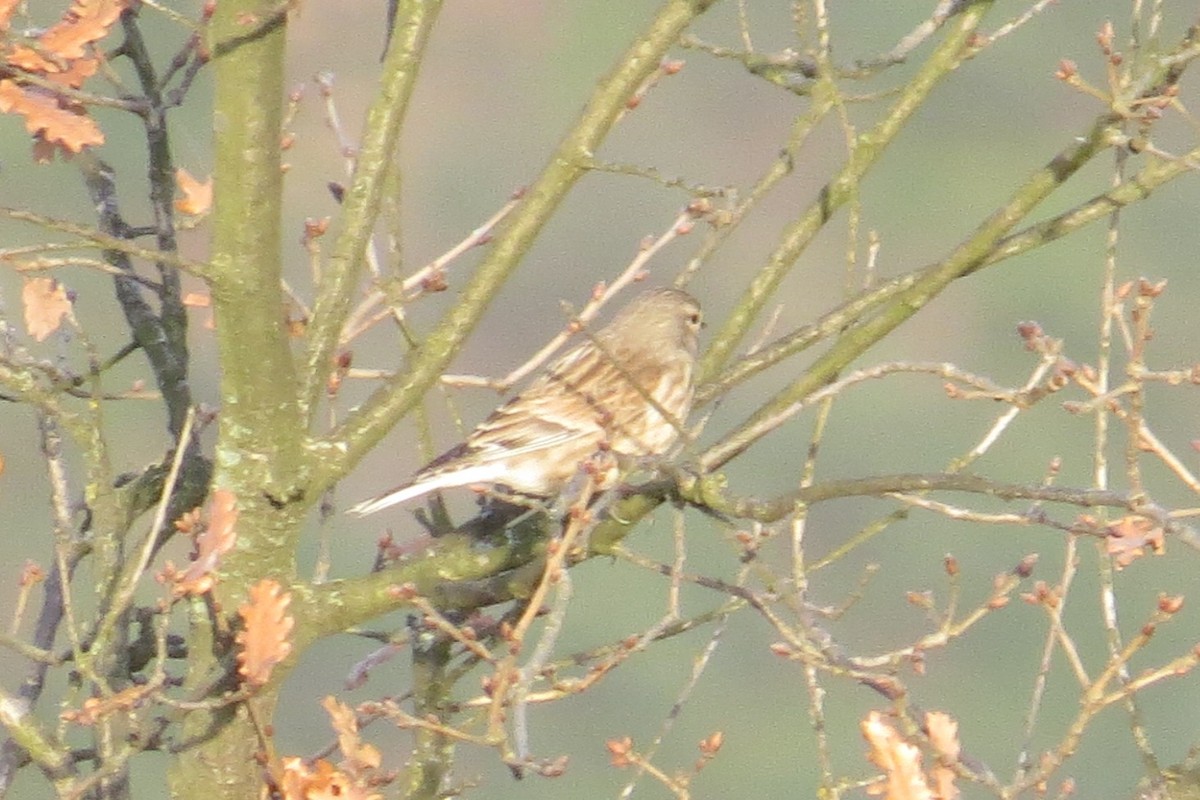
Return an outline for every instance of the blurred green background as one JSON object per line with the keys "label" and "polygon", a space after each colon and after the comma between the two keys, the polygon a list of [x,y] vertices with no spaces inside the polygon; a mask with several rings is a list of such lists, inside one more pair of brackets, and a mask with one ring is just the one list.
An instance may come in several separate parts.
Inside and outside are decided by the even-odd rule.
{"label": "blurred green background", "polygon": [[[448,2],[435,29],[403,139],[403,257],[409,271],[449,249],[535,176],[599,79],[656,12],[652,1]],[[1089,82],[1104,84],[1094,33],[1110,18],[1126,42],[1131,4],[1120,0],[1064,0],[966,65],[939,87],[862,186],[862,229],[879,232],[878,274],[891,276],[940,259],[1033,171],[1088,128],[1101,106],[1053,78],[1060,58],[1074,59]],[[1095,362],[1104,232],[1098,227],[959,282],[862,361],[948,361],[1015,387],[1036,364],[1014,333],[1019,320],[1038,320],[1078,362]],[[776,637],[760,619],[742,615],[732,625],[655,761],[669,773],[692,765],[699,739],[720,728],[726,747],[694,785],[694,797],[812,797],[818,778],[801,668],[766,651]],[[580,303],[595,282],[616,276],[646,236],[664,231],[688,197],[644,180],[594,173],[584,179],[538,241],[452,368],[496,377],[510,370],[559,328],[559,300]],[[737,63],[682,49],[683,71],[662,81],[621,124],[599,155],[615,162],[638,162],[702,185],[746,188],[776,156],[805,101],[746,74]],[[860,603],[832,629],[851,652],[878,652],[913,640],[929,627],[903,593],[928,588],[945,601],[944,554],[961,562],[965,608],[988,597],[992,578],[1032,551],[1041,555],[1036,575],[1054,584],[1062,567],[1064,539],[1049,529],[970,526],[916,513],[813,579],[812,601],[837,605],[852,592],[868,563],[882,567]],[[650,649],[583,696],[531,711],[532,747],[540,757],[571,756],[564,779],[513,781],[491,752],[461,748],[458,778],[481,781],[489,798],[614,797],[629,776],[608,766],[604,740],[628,735],[644,747],[659,729],[710,633],[706,628]],[[293,15],[290,81],[305,88],[288,161],[285,250],[291,283],[307,296],[307,257],[299,244],[304,219],[337,214],[326,184],[346,178],[339,145],[326,125],[313,75],[329,72],[346,134],[354,141],[377,77],[384,27],[383,3],[310,3]],[[1015,602],[946,650],[930,652],[925,677],[907,676],[916,703],[958,717],[963,745],[1005,780],[1012,774],[1047,625],[1039,608]],[[903,377],[856,388],[835,406],[819,460],[818,479],[938,469],[977,443],[1001,408],[987,403],[948,400],[936,378]],[[1119,273],[1170,281],[1156,309],[1151,366],[1165,369],[1195,362],[1196,269],[1200,183],[1186,176],[1122,215]],[[794,173],[704,267],[691,287],[719,321],[776,243],[781,228],[807,205],[844,156],[844,133],[827,124],[799,155]],[[665,611],[666,582],[626,565],[597,559],[573,571],[575,597],[558,651],[564,655],[643,630]],[[0,406],[0,512],[10,544],[0,574],[12,588],[26,557],[47,563],[47,492],[31,414],[7,404]],[[1020,417],[976,471],[1004,480],[1036,482],[1054,456],[1063,457],[1061,484],[1088,485],[1093,424],[1050,401]],[[339,691],[348,670],[374,646],[346,635],[319,644],[291,678],[277,723],[281,751],[307,755],[331,739],[319,697]],[[20,121],[0,118],[0,203],[90,222],[90,209],[71,164],[34,166]],[[1114,707],[1100,715],[1059,777],[1072,776],[1082,797],[1128,797],[1142,773],[1125,712]],[[782,331],[801,325],[837,303],[845,286],[846,216],[843,210],[805,255],[780,292]],[[835,59],[846,64],[887,50],[926,16],[934,2],[845,0],[831,5]],[[1146,690],[1139,702],[1152,747],[1165,765],[1181,759],[1200,733],[1200,686],[1189,676]],[[1158,592],[1189,594],[1197,584],[1195,554],[1171,543],[1165,557],[1140,561],[1116,577],[1122,628],[1129,635],[1151,614]],[[794,485],[805,455],[813,417],[807,414],[731,466],[733,489],[762,496]],[[840,774],[868,775],[857,721],[884,702],[864,687],[828,680],[828,732]],[[411,427],[401,424],[338,491],[344,505],[395,483],[420,464]],[[1065,611],[1069,627],[1093,676],[1105,661],[1094,550],[1083,542],[1080,574]],[[333,519],[335,576],[368,570],[381,524],[404,540],[417,526],[399,509],[383,519]],[[58,276],[78,293],[77,314],[102,353],[125,342],[124,326],[103,276],[72,271]],[[1151,391],[1146,412],[1156,434],[1194,467],[1195,387]],[[140,223],[143,145],[129,121],[99,111],[109,139],[101,154],[117,168],[127,216]],[[821,505],[810,517],[805,546],[816,559],[893,506],[880,500]],[[160,457],[165,440],[140,403],[114,404],[107,421],[125,470]],[[211,170],[207,86],[203,78],[172,128],[177,163],[202,176]],[[705,518],[688,516],[689,571],[730,577],[740,566],[726,532]],[[1078,709],[1078,687],[1058,654],[1033,751],[1055,744]],[[741,421],[769,393],[801,372],[805,356],[728,397],[708,422],[707,441]],[[1133,663],[1134,672],[1184,653],[1200,636],[1196,611],[1189,605]],[[756,49],[795,47],[788,3],[747,2]],[[218,399],[213,341],[198,312],[192,334],[195,395],[214,405]],[[453,263],[449,291],[411,308],[414,325],[422,331],[449,306],[480,255],[477,250]],[[1047,216],[1106,189],[1111,161],[1101,158],[1043,210]],[[724,3],[705,16],[693,32],[706,41],[737,48],[736,4]],[[351,700],[398,694],[407,686],[405,655],[378,669]],[[389,368],[400,362],[393,335],[380,330],[355,349],[355,366]],[[672,558],[669,508],[627,544],[658,559]],[[1196,501],[1163,470],[1147,464],[1150,491],[1165,506],[1189,506]],[[668,282],[702,238],[699,230],[653,262],[651,282]],[[455,392],[463,420],[474,425],[497,401],[489,391]],[[1155,131],[1161,148],[1188,150],[1194,130],[1172,119]],[[0,310],[13,322],[20,315],[18,278],[0,271]],[[929,51],[929,43],[908,63],[861,87],[864,94],[896,86]],[[1162,40],[1176,41],[1193,4],[1167,3]],[[373,727],[392,766],[407,756],[408,737]],[[684,613],[698,613],[723,599],[695,588],[684,591]],[[860,132],[885,108],[886,98],[848,109]],[[5,246],[41,239],[36,230],[0,222]],[[984,28],[993,30],[1029,4],[1001,0]],[[44,344],[47,357],[79,362],[78,342]],[[138,796],[156,796],[161,779],[143,761]],[[0,670],[11,690],[25,665],[4,651]],[[182,236],[186,255],[204,258],[204,228]],[[161,52],[170,53],[183,37],[176,27],[159,22]],[[150,378],[136,356],[122,367],[117,380]],[[762,557],[785,570],[787,549],[778,541]],[[457,433],[442,417],[438,447],[454,444]],[[16,589],[0,593],[0,619],[8,619]],[[667,797],[664,789],[643,780],[639,797]],[[13,796],[38,797],[31,780],[23,777]],[[318,535],[316,522],[303,561],[312,564]]]}

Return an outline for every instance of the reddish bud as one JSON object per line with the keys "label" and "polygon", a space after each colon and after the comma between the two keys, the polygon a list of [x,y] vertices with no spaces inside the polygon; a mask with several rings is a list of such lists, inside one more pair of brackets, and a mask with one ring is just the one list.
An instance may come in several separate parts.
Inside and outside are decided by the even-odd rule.
{"label": "reddish bud", "polygon": [[724,737],[723,732],[719,731],[715,731],[707,737],[701,740],[699,744],[699,748],[704,755],[708,756],[714,755],[722,748]]}
{"label": "reddish bud", "polygon": [[1151,298],[1155,298],[1161,295],[1166,287],[1167,283],[1166,279],[1152,283],[1144,278],[1140,278],[1138,284],[1139,296]]}
{"label": "reddish bud", "polygon": [[327,217],[320,219],[306,218],[304,225],[305,227],[305,235],[306,239],[318,238],[324,235],[328,230],[330,219]]}
{"label": "reddish bud", "polygon": [[627,736],[620,739],[615,739],[607,741],[605,745],[610,754],[610,764],[615,767],[621,768],[629,766],[631,762],[629,757],[633,747],[631,738]]}
{"label": "reddish bud", "polygon": [[1055,73],[1055,77],[1060,80],[1070,80],[1076,77],[1078,69],[1076,63],[1068,59],[1062,59],[1059,63],[1059,67]]}
{"label": "reddish bud", "polygon": [[406,583],[401,585],[393,585],[388,587],[388,594],[393,598],[405,600],[411,600],[419,595],[414,584],[410,583]]}
{"label": "reddish bud", "polygon": [[1181,609],[1185,598],[1181,595],[1169,596],[1161,593],[1158,598],[1158,609],[1162,612],[1168,614],[1175,614]]}
{"label": "reddish bud", "polygon": [[928,610],[934,606],[932,593],[926,590],[921,592],[910,591],[906,593],[906,599],[912,606]]}

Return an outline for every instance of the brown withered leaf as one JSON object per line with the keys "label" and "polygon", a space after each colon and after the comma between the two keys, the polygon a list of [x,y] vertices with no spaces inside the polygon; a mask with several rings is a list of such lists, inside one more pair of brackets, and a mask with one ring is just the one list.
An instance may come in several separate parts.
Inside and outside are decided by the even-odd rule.
{"label": "brown withered leaf", "polygon": [[958,761],[960,753],[960,744],[958,738],[958,723],[950,715],[943,712],[927,712],[925,719],[930,741],[938,755],[948,764],[952,764]]}
{"label": "brown withered leaf", "polygon": [[274,667],[290,655],[292,646],[289,640],[295,621],[286,611],[293,597],[275,580],[265,578],[249,588],[249,600],[238,609],[243,622],[243,629],[237,633],[236,641],[242,647],[238,654],[239,672],[246,682],[254,686],[264,685],[269,679]]}
{"label": "brown withered leaf", "polygon": [[332,726],[337,734],[339,747],[351,771],[357,771],[363,769],[377,769],[381,763],[381,756],[378,749],[368,743],[364,743],[359,736],[357,718],[354,709],[332,696],[326,696],[322,701],[322,705],[330,716]]}
{"label": "brown withered leaf", "polygon": [[1128,515],[1106,526],[1106,551],[1113,559],[1118,569],[1122,569],[1144,555],[1147,547],[1156,555],[1161,555],[1165,550],[1165,538],[1163,528],[1152,520],[1140,516]]}
{"label": "brown withered leaf", "polygon": [[174,201],[175,208],[183,214],[198,216],[208,213],[212,206],[213,188],[213,181],[211,177],[201,182],[185,169],[179,168],[176,172],[176,184],[182,196]]}
{"label": "brown withered leaf", "polygon": [[21,5],[22,0],[0,0],[0,32],[8,31],[11,23],[11,18],[16,9]]}
{"label": "brown withered leaf", "polygon": [[92,697],[84,701],[80,710],[76,711],[70,710],[63,712],[60,717],[64,720],[86,726],[94,725],[99,720],[113,713],[134,708],[140,704],[148,694],[156,689],[147,685],[133,685],[107,698]]}
{"label": "brown withered leaf", "polygon": [[905,741],[883,718],[879,712],[872,711],[860,725],[862,733],[868,744],[870,760],[884,772],[884,778],[867,789],[868,793],[883,797],[887,800],[933,800],[933,796],[921,767],[921,754],[917,747]]}
{"label": "brown withered leaf", "polygon": [[40,48],[64,60],[78,59],[87,54],[87,46],[105,37],[119,18],[127,4],[127,0],[76,0],[60,21],[45,31],[38,39]]}
{"label": "brown withered leaf", "polygon": [[191,562],[183,574],[169,573],[168,577],[174,585],[172,591],[177,596],[189,595],[198,596],[210,591],[215,582],[215,573],[223,555],[233,548],[237,537],[236,527],[238,515],[236,494],[226,489],[215,489],[209,504],[207,525],[203,526],[196,538]]}
{"label": "brown withered leaf", "polygon": [[357,783],[323,759],[318,759],[311,767],[302,759],[295,757],[282,758],[280,780],[278,788],[283,800],[379,800],[382,796]]}
{"label": "brown withered leaf", "polygon": [[6,57],[8,63],[28,72],[42,73],[45,79],[52,83],[74,89],[81,88],[85,80],[100,70],[101,58],[89,56],[67,61],[52,62],[44,58],[40,52],[27,47],[16,47]]}
{"label": "brown withered leaf", "polygon": [[[5,75],[16,69],[39,75],[52,84],[77,89],[100,69],[102,56],[94,45],[109,33],[131,0],[74,0],[58,22],[41,32],[30,45],[10,43],[0,54],[0,67]],[[39,162],[50,161],[59,150],[67,156],[81,152],[84,148],[104,143],[103,133],[81,105],[44,86],[36,86],[11,79],[0,80],[0,113],[13,113],[23,117],[28,131],[34,138],[33,156]],[[14,10],[23,4],[2,0],[0,4],[0,31],[7,31]]]}
{"label": "brown withered leaf", "polygon": [[43,341],[59,328],[64,318],[72,313],[72,305],[64,287],[51,277],[36,277],[25,280],[22,292],[25,324],[28,332],[37,341]]}
{"label": "brown withered leaf", "polygon": [[98,72],[102,62],[100,58],[94,57],[87,57],[73,60],[61,71],[47,74],[46,78],[53,83],[75,89],[81,88],[84,82]]}
{"label": "brown withered leaf", "polygon": [[94,121],[84,114],[75,110],[62,107],[56,97],[36,87],[22,87],[12,80],[0,80],[0,113],[16,113],[24,118],[27,131],[39,141],[53,148],[60,148],[67,153],[79,153],[86,147],[98,145],[104,143],[104,136]]}
{"label": "brown withered leaf", "polygon": [[949,767],[939,764],[934,764],[930,770],[930,779],[934,786],[934,793],[938,800],[956,800],[961,794],[956,783],[957,773]]}

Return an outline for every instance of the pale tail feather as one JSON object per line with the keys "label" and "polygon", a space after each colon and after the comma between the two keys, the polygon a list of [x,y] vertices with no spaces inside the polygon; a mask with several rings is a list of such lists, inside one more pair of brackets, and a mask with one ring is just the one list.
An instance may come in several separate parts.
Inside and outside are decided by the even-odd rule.
{"label": "pale tail feather", "polygon": [[395,505],[440,489],[463,486],[475,483],[491,483],[499,477],[501,471],[496,463],[489,463],[435,474],[420,480],[394,488],[375,497],[361,502],[348,509],[346,513],[355,516],[365,516]]}

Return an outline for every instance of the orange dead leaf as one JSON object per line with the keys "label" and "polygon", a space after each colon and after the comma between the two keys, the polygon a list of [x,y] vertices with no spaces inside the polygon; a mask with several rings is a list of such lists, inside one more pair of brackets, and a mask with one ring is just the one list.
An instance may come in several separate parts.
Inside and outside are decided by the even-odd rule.
{"label": "orange dead leaf", "polygon": [[[85,80],[98,72],[101,57],[93,53],[95,43],[107,35],[131,0],[75,0],[59,21],[36,37],[36,44],[0,46],[0,65],[39,74],[52,83],[71,88],[80,88]],[[17,79],[0,80],[0,113],[14,113],[23,116],[27,130],[35,137],[34,154],[37,161],[50,160],[58,149],[67,155],[81,152],[83,148],[101,144],[105,140],[99,128],[79,104],[43,87],[21,84]],[[12,13],[18,4],[12,0],[0,0],[0,31],[8,29]]]}
{"label": "orange dead leaf", "polygon": [[949,767],[936,763],[930,770],[930,778],[935,787],[934,791],[938,800],[956,800],[961,795],[956,783],[957,774]]}
{"label": "orange dead leaf", "polygon": [[107,698],[99,698],[95,697],[85,700],[80,710],[76,711],[69,710],[62,713],[61,718],[66,721],[73,722],[86,726],[94,725],[99,720],[113,713],[137,707],[150,692],[154,691],[154,687],[146,685],[133,685]]}
{"label": "orange dead leaf", "polygon": [[24,119],[27,131],[40,141],[69,153],[80,153],[84,147],[99,145],[104,142],[103,134],[92,119],[81,113],[61,106],[57,98],[43,90],[33,87],[22,87],[12,80],[0,80],[0,112],[20,114]]}
{"label": "orange dead leaf", "polygon": [[294,625],[294,619],[286,612],[292,598],[278,582],[270,579],[263,579],[250,588],[248,601],[238,609],[243,622],[243,628],[237,635],[236,640],[242,649],[238,654],[239,672],[247,683],[256,686],[264,685],[269,679],[274,667],[289,655],[292,647],[288,640]]}
{"label": "orange dead leaf", "polygon": [[76,0],[60,21],[39,36],[39,46],[62,59],[77,59],[85,56],[87,46],[105,37],[119,18],[127,4],[126,0]]}
{"label": "orange dead leaf", "polygon": [[177,531],[184,534],[194,536],[198,534],[201,530],[202,516],[201,509],[198,507],[183,513],[173,524]]}
{"label": "orange dead leaf", "polygon": [[330,716],[332,725],[338,737],[339,746],[352,772],[363,768],[376,769],[381,765],[381,755],[375,747],[360,740],[357,719],[354,709],[331,696],[327,696],[322,701],[322,705]]}
{"label": "orange dead leaf", "polygon": [[905,741],[883,718],[878,712],[872,711],[861,724],[861,730],[870,748],[869,759],[884,772],[884,778],[868,790],[870,794],[881,795],[887,800],[933,800],[934,796],[929,788],[921,766],[921,754],[917,747]]}
{"label": "orange dead leaf", "polygon": [[22,295],[25,324],[29,333],[37,341],[44,341],[60,327],[62,320],[72,313],[72,304],[66,293],[65,288],[54,279],[49,277],[37,277],[25,280]]}
{"label": "orange dead leaf", "polygon": [[1145,554],[1145,548],[1149,547],[1155,555],[1161,555],[1165,550],[1164,532],[1161,526],[1155,522],[1144,517],[1129,515],[1115,521],[1106,528],[1106,548],[1118,569],[1122,569]]}
{"label": "orange dead leaf", "polygon": [[8,31],[12,15],[19,5],[21,4],[22,0],[0,0],[0,32]]}
{"label": "orange dead leaf", "polygon": [[182,213],[195,216],[205,214],[211,209],[213,189],[213,182],[211,177],[204,181],[198,180],[185,169],[179,168],[176,172],[176,184],[183,196],[175,201],[175,208]]}
{"label": "orange dead leaf", "polygon": [[48,74],[47,78],[54,83],[76,89],[80,88],[86,79],[91,77],[99,71],[101,60],[95,57],[89,57],[80,59],[71,62],[68,68],[60,72]]}
{"label": "orange dead leaf", "polygon": [[288,756],[281,761],[282,771],[278,788],[283,800],[378,800],[382,796],[358,784],[348,776],[338,771],[328,762],[322,759],[317,760],[311,767],[302,759]]}
{"label": "orange dead leaf", "polygon": [[[238,517],[236,494],[226,489],[218,489],[213,492],[209,507],[208,522],[196,536],[195,547],[189,567],[181,575],[169,564],[165,576],[166,580],[174,584],[172,590],[175,596],[191,595],[198,596],[210,591],[215,582],[215,573],[222,556],[234,547],[236,540],[236,525]],[[194,518],[188,516],[181,524],[190,526],[193,533],[197,528]],[[182,529],[177,521],[177,528]]]}
{"label": "orange dead leaf", "polygon": [[958,761],[960,752],[960,744],[957,737],[958,729],[958,723],[950,715],[943,712],[927,712],[925,720],[929,737],[935,751],[947,763],[954,763]]}

